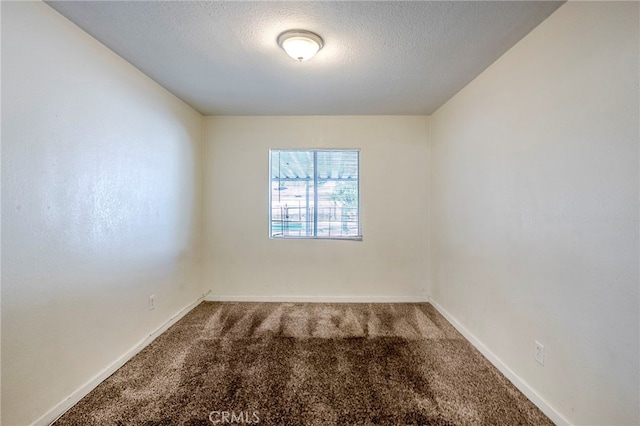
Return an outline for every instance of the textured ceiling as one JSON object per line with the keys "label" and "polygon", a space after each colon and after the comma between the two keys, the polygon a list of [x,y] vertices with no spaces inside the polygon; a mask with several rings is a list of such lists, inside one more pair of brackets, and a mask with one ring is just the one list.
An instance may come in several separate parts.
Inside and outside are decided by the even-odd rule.
{"label": "textured ceiling", "polygon": [[[48,4],[173,93],[206,115],[328,115],[431,114],[560,6],[562,2],[527,1],[417,2],[323,2],[248,2],[72,1],[47,1]],[[277,46],[276,37],[287,29],[306,29],[318,33],[325,40],[325,47],[311,60],[301,63],[292,60]]]}

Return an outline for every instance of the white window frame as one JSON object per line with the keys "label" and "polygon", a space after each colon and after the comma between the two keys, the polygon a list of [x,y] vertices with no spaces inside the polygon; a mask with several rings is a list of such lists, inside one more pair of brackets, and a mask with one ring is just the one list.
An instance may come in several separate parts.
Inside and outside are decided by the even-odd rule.
{"label": "white window frame", "polygon": [[[269,174],[268,181],[269,190],[268,201],[269,199],[268,228],[269,238],[275,240],[306,240],[310,239],[315,240],[334,240],[357,241],[362,241],[362,235],[361,212],[360,202],[361,198],[360,193],[360,154],[361,150],[357,148],[315,148],[311,149],[293,148],[273,148],[269,150],[269,165],[268,170]],[[316,235],[306,236],[289,235],[273,236],[272,203],[272,153],[281,151],[285,151],[314,152],[314,171],[313,176],[314,190],[314,211],[313,228]],[[317,183],[318,179],[317,172],[317,152],[341,152],[343,151],[356,152],[358,157],[357,172],[357,191],[358,195],[357,208],[358,235],[346,236],[318,236],[317,233],[318,228],[317,223],[317,211],[315,208],[318,204],[318,198]]]}

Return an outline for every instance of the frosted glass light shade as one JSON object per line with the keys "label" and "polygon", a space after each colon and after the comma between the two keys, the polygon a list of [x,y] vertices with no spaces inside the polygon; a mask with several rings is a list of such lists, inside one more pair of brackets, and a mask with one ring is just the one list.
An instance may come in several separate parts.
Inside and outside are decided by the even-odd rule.
{"label": "frosted glass light shade", "polygon": [[290,30],[279,35],[278,40],[279,46],[292,58],[301,62],[312,58],[323,46],[323,40],[317,34],[303,30]]}

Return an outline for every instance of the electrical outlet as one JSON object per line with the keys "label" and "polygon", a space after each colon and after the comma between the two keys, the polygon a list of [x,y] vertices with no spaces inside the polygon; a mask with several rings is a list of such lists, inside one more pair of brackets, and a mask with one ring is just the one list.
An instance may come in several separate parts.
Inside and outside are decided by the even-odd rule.
{"label": "electrical outlet", "polygon": [[535,341],[535,356],[534,354],[535,359],[539,364],[544,365],[545,352],[544,345],[537,341]]}
{"label": "electrical outlet", "polygon": [[155,306],[155,295],[151,295],[149,298],[149,311],[154,310]]}

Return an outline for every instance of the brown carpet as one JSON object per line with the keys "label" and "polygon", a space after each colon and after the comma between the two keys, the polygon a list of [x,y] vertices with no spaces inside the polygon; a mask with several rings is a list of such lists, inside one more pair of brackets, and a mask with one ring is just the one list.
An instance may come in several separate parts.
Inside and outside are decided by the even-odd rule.
{"label": "brown carpet", "polygon": [[56,422],[55,426],[72,425],[201,425],[222,424],[309,425],[548,425],[553,424],[478,352],[429,304],[320,304],[298,303],[218,303],[204,302],[192,311],[100,385]]}

